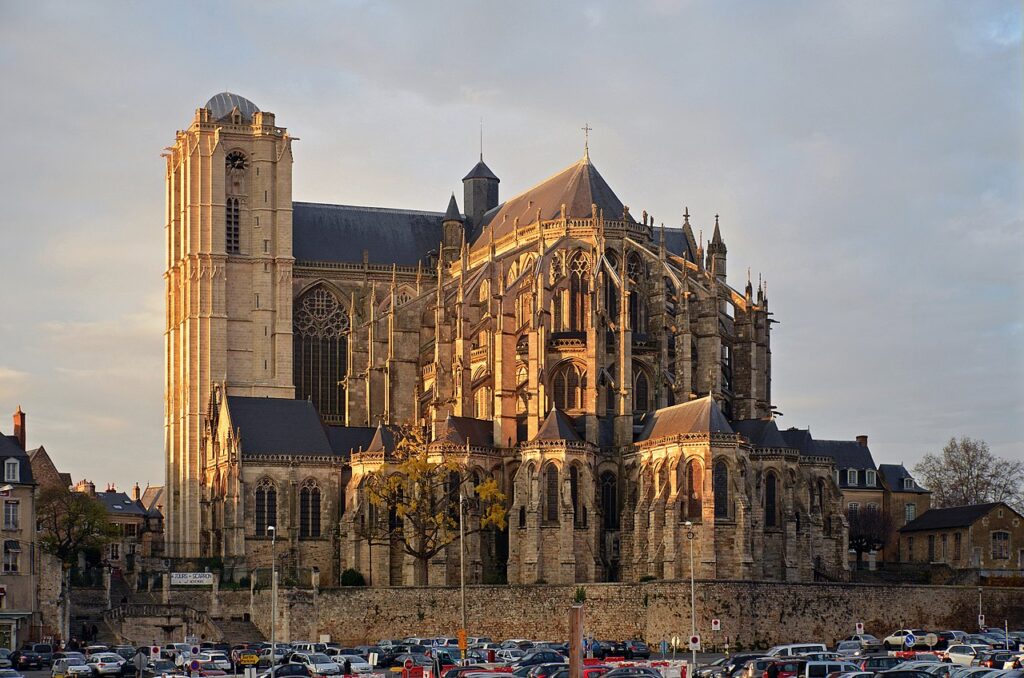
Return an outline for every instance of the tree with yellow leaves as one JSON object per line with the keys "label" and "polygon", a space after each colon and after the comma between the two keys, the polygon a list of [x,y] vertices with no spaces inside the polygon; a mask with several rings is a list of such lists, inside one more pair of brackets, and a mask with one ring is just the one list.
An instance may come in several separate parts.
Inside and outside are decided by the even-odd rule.
{"label": "tree with yellow leaves", "polygon": [[475,510],[479,516],[479,525],[464,525],[464,534],[468,535],[491,528],[504,529],[506,522],[505,497],[492,477],[474,485],[468,468],[449,452],[429,451],[423,430],[417,427],[399,427],[395,433],[395,450],[386,457],[384,465],[367,475],[364,486],[370,509],[368,519],[363,519],[357,529],[361,537],[375,544],[399,544],[414,560],[414,583],[426,586],[429,561],[446,547],[459,539],[459,503],[463,500],[466,510]]}

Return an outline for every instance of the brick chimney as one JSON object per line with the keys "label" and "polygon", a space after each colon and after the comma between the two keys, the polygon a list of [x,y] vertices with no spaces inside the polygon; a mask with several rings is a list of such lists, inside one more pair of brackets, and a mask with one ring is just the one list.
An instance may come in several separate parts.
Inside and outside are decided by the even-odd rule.
{"label": "brick chimney", "polygon": [[14,435],[17,439],[22,449],[26,450],[26,416],[19,406],[13,416]]}
{"label": "brick chimney", "polygon": [[859,435],[855,437],[859,445],[866,447],[868,446],[868,435]]}
{"label": "brick chimney", "polygon": [[132,496],[133,500],[137,502],[141,500],[141,490],[138,482],[136,482],[133,489]]}

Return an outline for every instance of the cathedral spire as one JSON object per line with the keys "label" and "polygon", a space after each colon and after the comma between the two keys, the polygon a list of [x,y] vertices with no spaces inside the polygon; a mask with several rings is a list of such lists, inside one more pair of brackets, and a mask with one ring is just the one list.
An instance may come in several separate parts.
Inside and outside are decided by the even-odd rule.
{"label": "cathedral spire", "polygon": [[581,128],[585,135],[585,143],[584,150],[583,161],[586,165],[590,163],[589,150],[589,133],[593,128],[589,127],[589,123],[585,123],[584,127]]}

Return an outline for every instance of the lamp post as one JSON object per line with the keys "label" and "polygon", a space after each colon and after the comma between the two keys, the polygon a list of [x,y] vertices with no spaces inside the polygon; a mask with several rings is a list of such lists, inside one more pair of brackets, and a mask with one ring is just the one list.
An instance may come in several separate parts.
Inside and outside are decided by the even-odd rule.
{"label": "lamp post", "polygon": [[460,575],[461,623],[461,632],[459,635],[460,649],[463,654],[463,664],[467,663],[465,655],[466,648],[462,646],[462,640],[465,636],[467,632],[465,585],[465,549],[464,536],[465,532],[464,527],[464,505],[465,497],[460,488],[459,503],[459,511]]}
{"label": "lamp post", "polygon": [[[689,544],[690,572],[691,594],[691,637],[696,636],[695,609],[695,588],[694,565],[693,542],[697,535],[693,530],[693,523],[690,521],[685,521],[686,537]],[[692,649],[692,669],[688,669],[688,675],[692,676],[696,670],[697,666],[696,657],[696,649]]]}
{"label": "lamp post", "polygon": [[277,610],[277,594],[276,547],[276,526],[270,525],[267,530],[271,537],[272,549],[272,611],[270,647],[270,678],[275,678],[277,661],[276,650],[276,632]]}
{"label": "lamp post", "polygon": [[982,606],[982,595],[983,589],[980,585],[978,588],[978,619],[979,631],[983,631],[981,621],[983,613]]}

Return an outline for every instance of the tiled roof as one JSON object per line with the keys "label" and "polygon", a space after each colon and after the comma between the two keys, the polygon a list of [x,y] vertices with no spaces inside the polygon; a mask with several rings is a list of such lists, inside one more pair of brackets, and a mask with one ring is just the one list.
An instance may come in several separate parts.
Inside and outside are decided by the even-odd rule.
{"label": "tiled roof", "polygon": [[147,511],[138,503],[134,501],[124,492],[108,491],[96,492],[96,497],[105,507],[108,513],[112,515],[122,515],[145,516]]}
{"label": "tiled roof", "polygon": [[297,202],[293,203],[293,255],[298,262],[324,262],[362,263],[364,250],[368,252],[369,263],[414,266],[425,259],[429,252],[436,251],[442,238],[442,213],[396,209]]}
{"label": "tiled roof", "polygon": [[488,245],[491,230],[495,240],[513,231],[517,218],[521,226],[535,222],[539,211],[541,220],[551,220],[560,217],[562,204],[566,206],[566,216],[572,218],[590,218],[592,214],[592,204],[596,204],[608,219],[622,219],[623,205],[593,164],[586,159],[582,159],[534,187],[510,199],[485,215],[487,222],[474,244],[475,250]]}
{"label": "tiled roof", "polygon": [[934,530],[970,526],[998,506],[1002,506],[1012,511],[1009,507],[1000,502],[942,508],[936,508],[930,509],[900,529],[901,532],[910,532],[928,530]]}
{"label": "tiled roof", "polygon": [[552,408],[541,425],[537,433],[530,441],[546,441],[563,440],[576,442],[582,440],[576,431],[572,421],[564,412],[556,408]]}
{"label": "tiled roof", "polygon": [[240,446],[242,454],[282,454],[316,456],[328,456],[334,453],[314,406],[309,401],[275,398],[228,396],[227,403],[232,427],[240,431]]}
{"label": "tiled roof", "polygon": [[637,441],[651,440],[684,433],[733,433],[731,426],[712,397],[706,397],[654,411],[647,419],[646,424]]}

